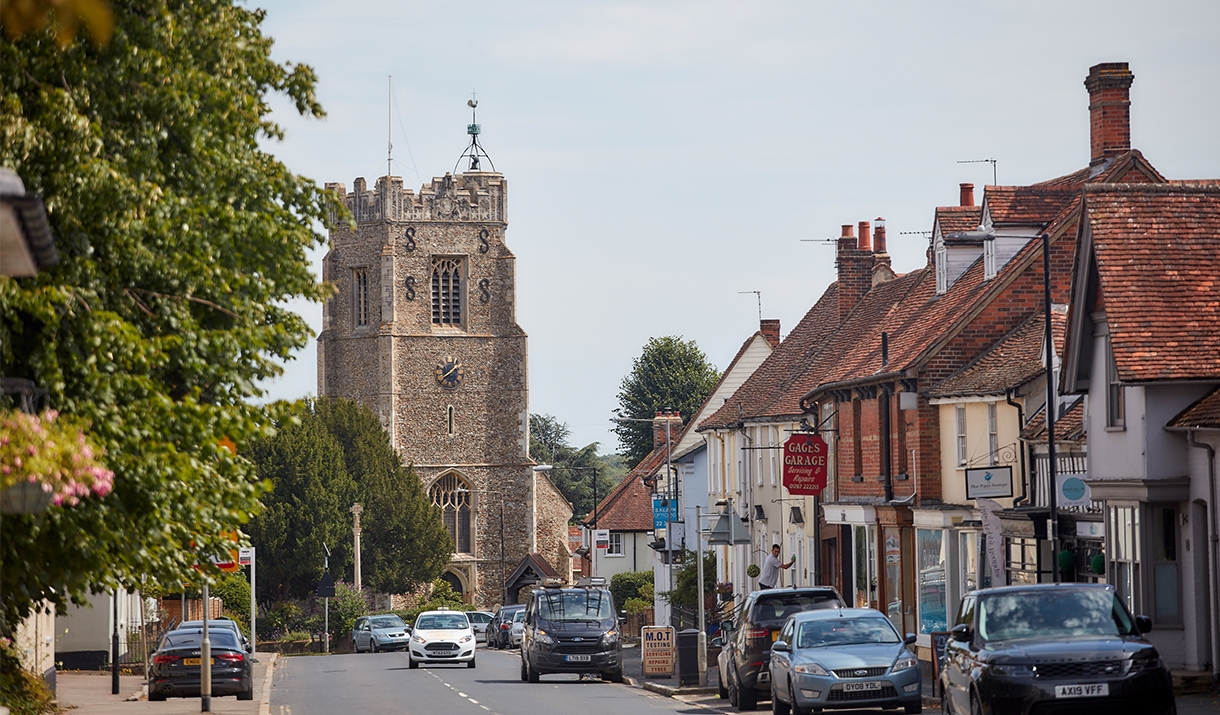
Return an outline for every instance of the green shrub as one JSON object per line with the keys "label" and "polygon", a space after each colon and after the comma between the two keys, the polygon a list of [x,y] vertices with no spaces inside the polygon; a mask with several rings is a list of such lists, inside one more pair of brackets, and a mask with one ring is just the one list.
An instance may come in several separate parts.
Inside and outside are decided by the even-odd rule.
{"label": "green shrub", "polygon": [[[610,582],[610,590],[617,608],[625,608],[629,599],[651,599],[651,591],[654,580],[654,575],[652,571],[618,573],[612,576]],[[647,596],[644,592],[645,587],[650,590]]]}
{"label": "green shrub", "polygon": [[224,610],[235,620],[240,623],[249,623],[250,590],[248,581],[242,572],[227,573],[211,590],[210,595],[220,598],[223,602]]}
{"label": "green shrub", "polygon": [[17,650],[13,642],[5,638],[0,638],[0,705],[6,706],[13,715],[41,715],[57,711],[52,705],[53,695],[46,683],[39,677],[23,667]]}

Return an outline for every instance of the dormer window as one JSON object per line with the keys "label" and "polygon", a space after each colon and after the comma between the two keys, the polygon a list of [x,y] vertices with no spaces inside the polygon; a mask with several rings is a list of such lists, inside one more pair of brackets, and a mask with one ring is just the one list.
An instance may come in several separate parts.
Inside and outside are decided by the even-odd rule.
{"label": "dormer window", "polygon": [[935,241],[934,248],[936,284],[936,295],[942,295],[947,291],[948,285],[947,254],[947,250],[942,236],[938,235]]}
{"label": "dormer window", "polygon": [[994,236],[983,241],[984,253],[984,264],[985,280],[990,280],[996,277],[997,271],[996,248],[996,243]]}

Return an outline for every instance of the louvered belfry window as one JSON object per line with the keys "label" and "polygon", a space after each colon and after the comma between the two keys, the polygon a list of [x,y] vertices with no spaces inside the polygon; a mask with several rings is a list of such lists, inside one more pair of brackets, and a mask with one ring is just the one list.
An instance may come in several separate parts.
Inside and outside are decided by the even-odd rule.
{"label": "louvered belfry window", "polygon": [[431,487],[430,494],[433,505],[439,507],[442,512],[442,519],[453,541],[456,553],[471,553],[472,533],[472,509],[471,490],[465,481],[458,474],[451,472],[441,476]]}
{"label": "louvered belfry window", "polygon": [[432,323],[439,326],[462,327],[462,283],[463,259],[459,257],[432,257]]}

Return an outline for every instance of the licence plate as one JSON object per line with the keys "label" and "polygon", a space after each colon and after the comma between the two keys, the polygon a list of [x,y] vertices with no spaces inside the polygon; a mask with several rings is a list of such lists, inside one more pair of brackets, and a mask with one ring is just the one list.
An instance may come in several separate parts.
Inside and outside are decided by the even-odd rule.
{"label": "licence plate", "polygon": [[883,689],[883,682],[879,681],[866,681],[862,682],[851,682],[842,684],[844,692],[855,692],[879,690]]}
{"label": "licence plate", "polygon": [[[201,658],[183,658],[183,666],[201,666]],[[210,659],[210,664],[214,664],[214,658]]]}
{"label": "licence plate", "polygon": [[565,655],[565,662],[591,662],[591,656],[586,654],[582,655]]}
{"label": "licence plate", "polygon": [[1108,684],[1104,683],[1100,684],[1088,684],[1066,685],[1055,686],[1055,698],[1061,698],[1092,697],[1105,697],[1109,695]]}

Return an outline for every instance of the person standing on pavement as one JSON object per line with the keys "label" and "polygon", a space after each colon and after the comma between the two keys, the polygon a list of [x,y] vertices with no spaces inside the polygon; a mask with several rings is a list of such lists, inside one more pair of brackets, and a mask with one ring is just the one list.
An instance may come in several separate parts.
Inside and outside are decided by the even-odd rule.
{"label": "person standing on pavement", "polygon": [[785,564],[780,562],[779,557],[781,550],[780,544],[773,544],[770,554],[765,559],[759,577],[759,585],[761,589],[771,589],[776,588],[779,576],[780,569],[788,569],[793,566],[796,560],[794,555],[792,561]]}

